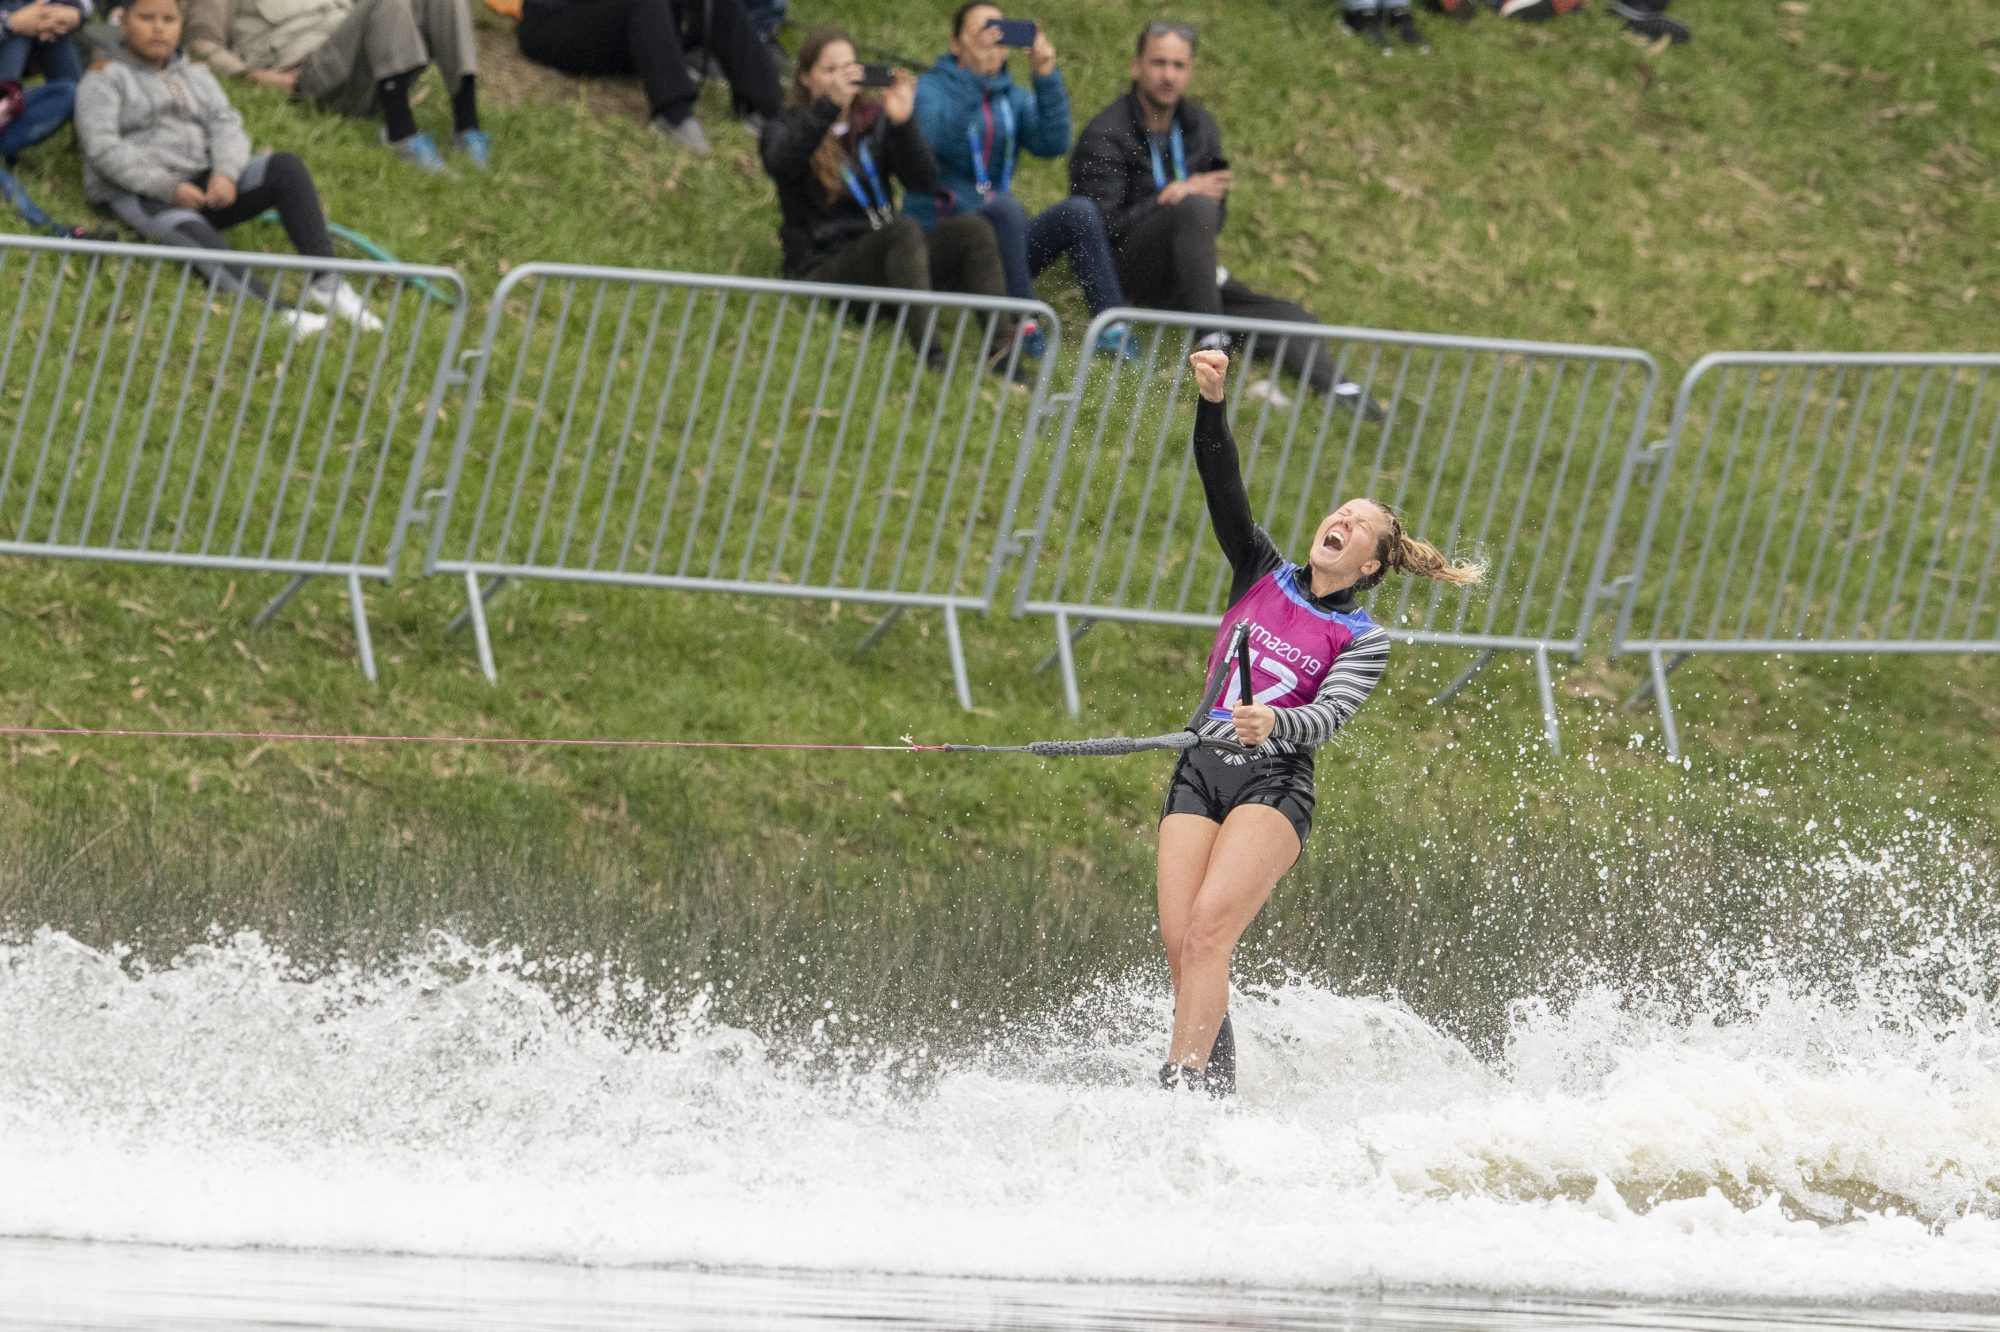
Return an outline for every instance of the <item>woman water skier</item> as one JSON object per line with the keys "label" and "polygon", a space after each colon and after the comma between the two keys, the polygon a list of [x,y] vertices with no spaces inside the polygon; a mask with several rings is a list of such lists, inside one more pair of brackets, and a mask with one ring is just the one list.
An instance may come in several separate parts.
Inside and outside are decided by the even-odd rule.
{"label": "woman water skier", "polygon": [[[1157,883],[1160,929],[1175,992],[1174,1028],[1161,1085],[1204,1088],[1219,1096],[1235,1090],[1235,1048],[1227,1013],[1230,957],[1238,940],[1298,855],[1311,826],[1315,801],[1313,751],[1346,723],[1371,693],[1388,662],[1389,636],[1355,600],[1392,570],[1463,586],[1482,581],[1484,565],[1451,563],[1435,547],[1407,536],[1394,509],[1370,498],[1350,499],[1320,521],[1305,565],[1288,563],[1253,520],[1224,406],[1227,354],[1199,350],[1190,356],[1199,394],[1192,444],[1216,538],[1232,569],[1230,604],[1207,661],[1207,688],[1190,726],[1206,737],[1233,738],[1253,752],[1241,756],[1202,746],[1185,752],[1173,772],[1160,821]],[[1240,636],[1247,649],[1253,703],[1235,702]]]}

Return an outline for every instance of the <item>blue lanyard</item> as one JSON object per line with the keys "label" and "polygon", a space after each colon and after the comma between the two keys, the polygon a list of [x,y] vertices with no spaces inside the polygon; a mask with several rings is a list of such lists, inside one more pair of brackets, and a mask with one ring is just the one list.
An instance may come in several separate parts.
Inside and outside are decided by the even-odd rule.
{"label": "blue lanyard", "polygon": [[[1016,156],[1014,111],[1010,99],[1004,98],[998,104],[1001,134],[996,137],[996,143],[1005,143],[1000,154],[998,191],[1004,193],[1009,191]],[[980,125],[975,122],[967,127],[977,191],[982,198],[993,192],[994,186],[990,178],[985,144]],[[994,104],[989,97],[983,104],[982,110],[989,124],[993,115]]]}
{"label": "blue lanyard", "polygon": [[[1174,179],[1184,181],[1188,178],[1182,130],[1176,119],[1170,129],[1170,148],[1175,172]],[[1153,174],[1157,190],[1164,189],[1168,182],[1158,145],[1149,139],[1149,149]]]}
{"label": "blue lanyard", "polygon": [[876,167],[871,149],[864,139],[858,146],[858,159],[869,188],[864,191],[863,184],[850,166],[843,164],[842,169],[843,178],[851,194],[867,215],[872,229],[878,229],[893,220],[893,206]]}

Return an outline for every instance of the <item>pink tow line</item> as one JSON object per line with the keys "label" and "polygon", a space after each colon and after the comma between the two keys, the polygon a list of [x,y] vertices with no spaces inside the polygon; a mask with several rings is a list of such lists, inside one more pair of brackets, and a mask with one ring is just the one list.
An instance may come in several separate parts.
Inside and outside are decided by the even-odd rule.
{"label": "pink tow line", "polygon": [[18,736],[298,742],[565,747],[787,750],[891,752],[950,752],[951,746],[915,744],[885,745],[751,741],[715,741],[467,736],[429,736],[243,731],[196,731],[0,726],[0,736]]}

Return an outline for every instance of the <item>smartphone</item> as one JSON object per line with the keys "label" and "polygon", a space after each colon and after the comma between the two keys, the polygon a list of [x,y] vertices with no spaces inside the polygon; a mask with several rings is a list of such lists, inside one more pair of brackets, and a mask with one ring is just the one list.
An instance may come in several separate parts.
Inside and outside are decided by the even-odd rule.
{"label": "smartphone", "polygon": [[986,27],[999,29],[999,43],[1003,46],[1025,49],[1034,47],[1039,25],[1032,20],[995,18],[988,20]]}
{"label": "smartphone", "polygon": [[862,69],[861,86],[865,88],[888,88],[895,84],[895,71],[892,66],[885,64],[863,64]]}

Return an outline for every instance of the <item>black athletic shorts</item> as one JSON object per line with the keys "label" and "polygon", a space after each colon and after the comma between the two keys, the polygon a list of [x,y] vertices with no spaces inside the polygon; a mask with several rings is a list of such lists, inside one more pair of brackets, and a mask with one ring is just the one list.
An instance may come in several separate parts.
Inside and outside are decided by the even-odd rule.
{"label": "black athletic shorts", "polygon": [[1315,804],[1313,755],[1309,752],[1288,752],[1248,757],[1241,764],[1231,764],[1222,752],[1204,747],[1185,751],[1173,771],[1161,816],[1178,813],[1196,814],[1221,824],[1231,810],[1241,805],[1269,805],[1289,819],[1302,845],[1310,832]]}

